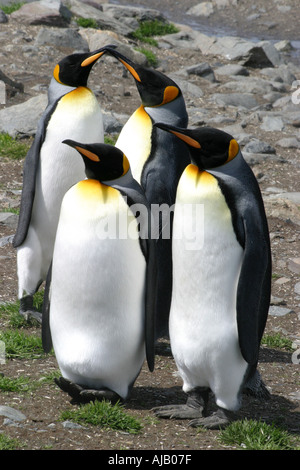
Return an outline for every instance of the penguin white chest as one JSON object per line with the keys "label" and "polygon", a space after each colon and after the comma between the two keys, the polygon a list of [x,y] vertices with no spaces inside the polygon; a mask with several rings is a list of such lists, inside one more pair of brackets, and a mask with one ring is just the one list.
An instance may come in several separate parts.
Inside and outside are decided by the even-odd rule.
{"label": "penguin white chest", "polygon": [[[137,224],[127,205],[116,189],[105,187],[95,180],[84,180],[70,189],[63,200],[54,251],[51,296],[50,325],[53,345],[59,365],[64,377],[76,382],[98,388],[104,386],[114,390],[122,396],[126,396],[128,386],[136,377],[145,357],[143,328],[144,316],[145,260],[139,245],[139,239],[132,236],[134,222],[137,232]],[[129,224],[132,238],[119,239],[118,234],[109,230],[109,223],[118,230],[118,223]]]}
{"label": "penguin white chest", "polygon": [[59,211],[61,200],[66,191],[74,184],[85,178],[84,165],[82,159],[75,150],[62,143],[63,140],[68,139],[78,140],[84,143],[97,142],[102,142],[104,137],[103,131],[102,114],[98,103],[92,92],[88,88],[80,87],[63,96],[59,101],[52,115],[48,124],[45,139],[40,152],[40,163],[37,176],[35,206],[40,214],[46,211],[49,218],[53,213],[53,218],[57,218]]}
{"label": "penguin white chest", "polygon": [[[200,172],[196,166],[190,164],[183,174],[178,185],[174,217],[173,238],[173,293],[170,317],[170,338],[173,353],[187,389],[197,385],[209,386],[213,389],[213,385],[216,375],[216,370],[229,361],[233,361],[244,369],[245,365],[239,350],[236,314],[236,300],[237,286],[243,255],[243,251],[236,238],[232,224],[231,213],[215,177],[207,172]],[[195,222],[193,214],[197,214],[197,205],[201,206],[201,220],[197,227],[203,232],[191,242],[191,234],[192,226]]]}

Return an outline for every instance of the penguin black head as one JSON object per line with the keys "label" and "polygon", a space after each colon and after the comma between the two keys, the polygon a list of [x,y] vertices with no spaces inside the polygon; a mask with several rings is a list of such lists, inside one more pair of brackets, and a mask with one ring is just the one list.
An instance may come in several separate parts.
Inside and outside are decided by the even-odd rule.
{"label": "penguin black head", "polygon": [[113,180],[125,175],[129,170],[130,166],[127,158],[122,151],[115,147],[107,144],[98,143],[88,144],[79,143],[69,139],[63,141],[63,143],[75,148],[79,152],[83,159],[85,164],[85,171],[88,179],[96,179],[100,181],[106,181]]}
{"label": "penguin black head", "polygon": [[192,162],[196,164],[201,169],[208,169],[217,167],[225,164],[234,159],[239,154],[239,145],[235,139],[229,134],[221,130],[209,127],[202,127],[195,129],[178,128],[161,123],[156,123],[155,126],[174,134],[188,145]]}
{"label": "penguin black head", "polygon": [[[81,86],[86,86],[89,74],[93,66],[100,57],[106,52],[105,48],[101,48],[92,52],[86,53],[75,53],[65,57],[60,61],[58,63],[54,68],[53,75],[56,81],[64,85],[72,86],[76,87]],[[109,46],[112,48],[115,46]]]}
{"label": "penguin black head", "polygon": [[172,101],[182,94],[180,89],[174,81],[162,73],[153,69],[142,66],[135,63],[120,53],[116,49],[112,49],[111,46],[105,46],[104,49],[120,61],[133,76],[144,107],[154,107],[163,105]]}

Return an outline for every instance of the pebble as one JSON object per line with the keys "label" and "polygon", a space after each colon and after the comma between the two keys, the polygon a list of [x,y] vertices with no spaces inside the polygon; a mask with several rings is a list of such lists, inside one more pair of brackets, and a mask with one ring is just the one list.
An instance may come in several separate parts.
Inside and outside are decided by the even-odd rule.
{"label": "pebble", "polygon": [[288,267],[290,270],[291,271],[297,274],[300,274],[300,258],[293,258],[288,261]]}
{"label": "pebble", "polygon": [[278,317],[279,316],[284,316],[293,312],[291,309],[279,306],[270,306],[269,311],[269,315]]}
{"label": "pebble", "polygon": [[4,416],[10,420],[16,422],[14,421],[20,422],[24,421],[28,418],[21,412],[11,407],[3,405],[0,405],[0,416]]}
{"label": "pebble", "polygon": [[300,282],[297,282],[294,287],[294,291],[296,294],[300,295]]}

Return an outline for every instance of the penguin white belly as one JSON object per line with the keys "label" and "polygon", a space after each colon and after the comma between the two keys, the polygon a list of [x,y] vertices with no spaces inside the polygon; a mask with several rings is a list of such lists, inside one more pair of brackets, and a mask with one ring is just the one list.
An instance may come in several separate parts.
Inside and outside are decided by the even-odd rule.
{"label": "penguin white belly", "polygon": [[[132,238],[132,231],[135,226],[137,236],[137,223],[118,191],[107,186],[101,197],[101,187],[105,186],[94,180],[85,180],[71,188],[63,200],[54,251],[50,304],[50,327],[54,350],[63,377],[79,384],[98,389],[104,387],[114,391],[125,399],[128,393],[128,389],[139,373],[145,358],[144,331],[144,304],[146,263],[140,248],[138,236]],[[118,239],[112,232],[106,231],[109,224],[113,225],[119,216],[122,223],[130,224],[131,238]],[[100,197],[94,197],[99,190]]]}
{"label": "penguin white belly", "polygon": [[115,145],[118,148],[126,155],[129,161],[133,177],[140,183],[143,167],[151,151],[151,145],[152,123],[151,119],[142,106],[140,106],[133,114],[126,123],[123,128]]}
{"label": "penguin white belly", "polygon": [[103,130],[102,113],[94,94],[87,88],[79,87],[61,98],[48,124],[46,135],[41,149],[36,181],[36,190],[31,219],[26,241],[18,250],[19,281],[19,298],[23,295],[24,291],[34,293],[37,281],[45,279],[52,256],[54,242],[61,202],[65,193],[72,185],[85,178],[84,165],[82,159],[75,150],[61,142],[66,139],[75,139],[84,143],[103,142],[104,136]]}
{"label": "penguin white belly", "polygon": [[[247,365],[241,354],[239,347],[236,314],[236,300],[237,286],[243,255],[243,251],[236,238],[232,224],[230,211],[215,178],[207,172],[201,172],[193,165],[189,165],[182,176],[177,191],[176,205],[180,205],[181,210],[175,210],[173,234],[173,295],[170,316],[170,338],[172,350],[178,369],[183,380],[183,391],[188,391],[198,386],[209,387],[215,395],[217,405],[229,409],[236,409],[239,405],[238,397]],[[199,236],[199,242],[191,244],[183,234],[193,229],[191,224],[195,222],[192,217],[187,216],[190,212],[183,209],[183,204],[192,204],[194,208],[196,204],[203,204],[204,209],[203,230],[203,239]],[[182,234],[182,226],[186,231]]]}

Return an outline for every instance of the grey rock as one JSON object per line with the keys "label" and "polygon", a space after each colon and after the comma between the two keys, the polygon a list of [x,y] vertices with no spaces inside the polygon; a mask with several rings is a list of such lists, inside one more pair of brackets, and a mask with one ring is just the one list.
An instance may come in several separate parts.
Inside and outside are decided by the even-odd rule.
{"label": "grey rock", "polygon": [[8,18],[6,14],[3,12],[4,11],[0,9],[0,24],[2,23],[6,23],[8,22]]}
{"label": "grey rock", "polygon": [[152,21],[159,20],[157,21],[167,22],[166,18],[161,11],[155,9],[149,8],[142,8],[131,6],[126,6],[114,4],[104,3],[103,6],[103,11],[109,14],[118,20],[123,21],[123,19],[127,17],[136,19],[138,21]]}
{"label": "grey rock", "polygon": [[35,135],[37,124],[47,105],[48,99],[46,93],[32,98],[23,103],[0,110],[0,132],[6,132],[13,137],[20,136],[31,136]]}
{"label": "grey rock", "polygon": [[[295,390],[297,391],[291,392],[288,396],[293,400],[300,401],[300,391]],[[300,351],[299,350],[292,355],[295,357],[295,362],[293,363],[299,364]]]}
{"label": "grey rock", "polygon": [[235,92],[244,93],[266,94],[266,93],[274,91],[278,91],[285,92],[286,89],[283,84],[276,82],[270,82],[270,81],[254,77],[247,78],[240,76],[231,81],[224,84],[224,87],[230,89],[234,90]]}
{"label": "grey rock", "polygon": [[297,282],[294,287],[294,291],[296,294],[300,295],[300,282]]}
{"label": "grey rock", "polygon": [[288,200],[297,205],[300,205],[300,192],[280,192],[282,193],[272,194],[269,197],[269,198],[274,199],[279,199]]}
{"label": "grey rock", "polygon": [[206,63],[202,63],[190,66],[185,69],[188,75],[196,75],[206,79],[211,82],[215,82],[216,80],[214,72],[212,68],[209,64],[205,62]]}
{"label": "grey rock", "polygon": [[289,52],[293,47],[290,41],[288,40],[283,40],[276,42],[274,45],[279,52]]}
{"label": "grey rock", "polygon": [[206,17],[206,18],[210,16],[214,13],[214,8],[212,3],[210,2],[202,2],[194,6],[187,10],[186,14],[194,16],[199,16]]}
{"label": "grey rock", "polygon": [[195,37],[196,42],[202,53],[207,54],[219,55],[231,61],[239,61],[241,65],[257,68],[272,67],[282,65],[282,59],[280,54],[271,42],[267,41],[254,42],[237,37],[230,36],[216,37],[209,37],[199,32],[196,39]]}
{"label": "grey rock", "polygon": [[241,65],[235,64],[227,64],[222,66],[215,69],[214,71],[216,75],[222,75],[229,76],[227,75],[234,76],[249,76],[249,72],[247,68]]}
{"label": "grey rock", "polygon": [[229,94],[221,93],[217,93],[212,95],[211,99],[217,103],[223,105],[228,106],[243,107],[249,109],[254,108],[259,105],[258,104],[258,103],[253,95],[249,93],[227,93]]}
{"label": "grey rock", "polygon": [[263,117],[262,125],[260,126],[262,130],[269,132],[280,131],[282,131],[284,128],[284,124],[282,119],[280,118],[282,117],[274,116],[267,116]]}
{"label": "grey rock", "polygon": [[83,425],[82,427],[80,424],[72,422],[73,421],[64,421],[62,424],[64,428],[69,429],[83,429]]}
{"label": "grey rock", "polygon": [[256,153],[248,152],[243,150],[243,156],[246,162],[251,166],[257,165],[264,162],[274,161],[278,163],[282,163],[282,159],[273,154],[265,153]]}
{"label": "grey rock", "polygon": [[13,240],[14,236],[15,235],[11,235],[4,237],[0,238],[0,247],[2,247],[8,244],[11,244]]}
{"label": "grey rock", "polygon": [[291,85],[296,79],[296,78],[295,74],[291,71],[289,66],[287,64],[283,64],[278,67],[274,68],[270,67],[264,68],[261,70],[261,74],[266,76],[269,77],[272,81],[285,83]]}
{"label": "grey rock", "polygon": [[38,33],[34,43],[35,47],[38,47],[46,45],[57,46],[68,48],[79,51],[79,50],[87,52],[89,49],[88,43],[76,29],[70,28],[41,28]]}
{"label": "grey rock", "polygon": [[15,409],[11,407],[3,405],[0,405],[0,416],[4,416],[10,419],[11,420],[20,422],[25,420],[27,419],[25,415],[18,410]]}
{"label": "grey rock", "polygon": [[18,215],[8,212],[0,212],[0,226],[1,224],[9,227],[15,229],[17,228],[18,219]]}
{"label": "grey rock", "polygon": [[103,120],[104,129],[105,133],[111,134],[114,133],[120,133],[129,116],[124,114],[117,114],[102,110]]}
{"label": "grey rock", "polygon": [[33,25],[44,25],[60,27],[67,26],[70,20],[71,16],[70,11],[58,0],[42,0],[23,4],[21,8],[11,14],[11,17],[15,20],[24,24]]}
{"label": "grey rock", "polygon": [[181,89],[182,92],[185,96],[185,98],[199,98],[203,96],[203,92],[200,87],[192,83],[187,80],[185,80],[180,77],[175,73],[173,73],[168,75],[170,78],[174,80]]}
{"label": "grey rock", "polygon": [[95,20],[99,28],[104,29],[115,31],[120,34],[127,36],[131,34],[135,29],[125,24],[124,21],[119,21],[115,19],[110,15],[90,5],[83,3],[78,0],[68,0],[68,7],[73,15],[80,18],[87,18]]}
{"label": "grey rock", "polygon": [[245,145],[244,150],[245,152],[257,154],[275,154],[276,152],[275,148],[273,147],[269,144],[265,142],[258,139],[254,139]]}
{"label": "grey rock", "polygon": [[300,147],[300,141],[295,137],[285,137],[287,138],[283,138],[278,141],[277,142],[278,145],[284,148],[292,148],[299,149]]}
{"label": "grey rock", "polygon": [[284,316],[293,312],[292,309],[286,308],[287,307],[274,306],[270,306],[269,311],[269,315],[278,317],[279,316]]}
{"label": "grey rock", "polygon": [[289,270],[297,274],[300,274],[300,258],[293,258],[288,261],[288,266]]}

